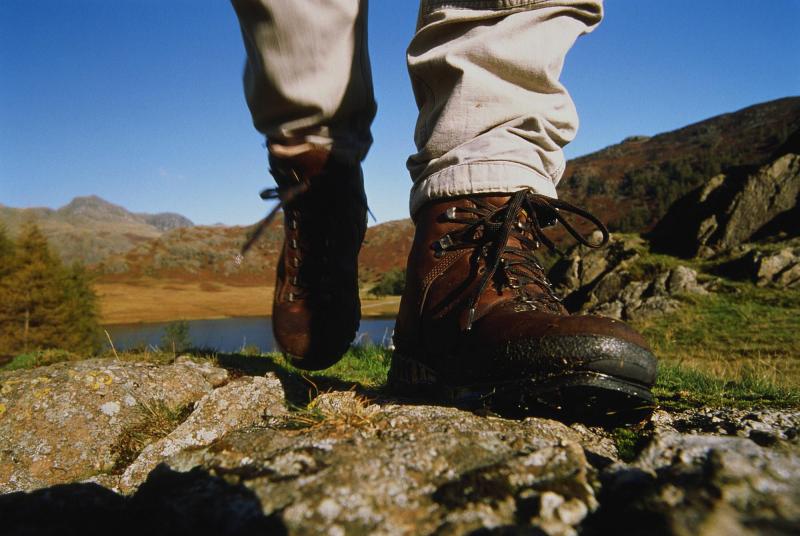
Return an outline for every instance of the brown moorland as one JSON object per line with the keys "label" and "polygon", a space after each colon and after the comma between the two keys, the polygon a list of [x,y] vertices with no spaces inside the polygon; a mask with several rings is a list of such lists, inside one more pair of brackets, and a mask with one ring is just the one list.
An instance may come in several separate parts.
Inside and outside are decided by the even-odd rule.
{"label": "brown moorland", "polygon": [[[264,316],[270,314],[274,287],[262,285],[238,285],[215,282],[172,279],[143,278],[122,282],[96,282],[93,287],[99,298],[101,323],[106,324],[165,322],[181,319],[189,320],[249,316]],[[362,297],[362,317],[387,317],[396,315],[400,297],[375,298],[365,293]]]}

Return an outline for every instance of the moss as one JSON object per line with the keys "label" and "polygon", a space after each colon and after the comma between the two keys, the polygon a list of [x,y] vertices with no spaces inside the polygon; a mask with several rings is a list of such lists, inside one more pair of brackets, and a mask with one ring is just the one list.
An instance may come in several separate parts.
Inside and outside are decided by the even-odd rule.
{"label": "moss", "polygon": [[625,462],[632,462],[638,455],[646,444],[650,437],[650,434],[644,432],[642,428],[635,428],[622,427],[612,430],[612,436],[620,459]]}

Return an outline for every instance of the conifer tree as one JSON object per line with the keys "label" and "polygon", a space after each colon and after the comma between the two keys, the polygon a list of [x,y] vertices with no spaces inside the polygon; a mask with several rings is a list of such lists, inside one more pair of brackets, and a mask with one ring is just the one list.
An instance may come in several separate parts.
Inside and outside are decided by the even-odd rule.
{"label": "conifer tree", "polygon": [[20,233],[15,246],[15,260],[11,273],[5,278],[7,298],[4,304],[4,322],[7,326],[10,348],[11,352],[25,352],[32,349],[58,347],[58,336],[62,330],[61,309],[63,293],[59,283],[62,278],[63,271],[59,261],[49,249],[46,238],[35,224],[26,224]]}
{"label": "conifer tree", "polygon": [[24,226],[15,243],[11,243],[4,230],[0,228],[0,355],[13,355],[39,349],[57,348],[86,354],[98,350],[100,346],[97,299],[90,286],[90,279],[83,267],[76,264],[66,270],[56,255],[50,250],[46,238],[36,225],[31,223]]}
{"label": "conifer tree", "polygon": [[89,353],[96,351],[101,346],[100,327],[98,321],[98,310],[97,297],[91,289],[91,279],[83,266],[76,262],[64,272],[63,283],[64,301],[62,307],[62,322],[66,330],[64,334],[62,347],[74,352]]}

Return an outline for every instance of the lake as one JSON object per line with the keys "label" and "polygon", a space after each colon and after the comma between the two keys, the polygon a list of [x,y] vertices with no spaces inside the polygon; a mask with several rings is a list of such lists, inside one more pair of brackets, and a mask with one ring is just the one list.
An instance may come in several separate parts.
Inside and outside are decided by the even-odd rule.
{"label": "lake", "polygon": [[[236,352],[245,347],[257,347],[264,352],[277,351],[272,331],[270,317],[241,317],[231,318],[187,321],[189,326],[189,336],[193,347],[202,348],[212,348],[221,352]],[[148,346],[160,346],[167,322],[160,323],[145,323],[110,325],[104,327],[108,332],[117,350],[123,350]],[[356,341],[357,345],[369,343],[386,346],[390,344],[395,322],[395,318],[362,318]]]}

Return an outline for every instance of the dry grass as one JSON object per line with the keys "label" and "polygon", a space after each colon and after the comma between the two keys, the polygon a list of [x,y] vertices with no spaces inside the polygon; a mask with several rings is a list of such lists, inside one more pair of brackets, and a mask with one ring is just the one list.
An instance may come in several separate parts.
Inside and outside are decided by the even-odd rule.
{"label": "dry grass", "polygon": [[[100,300],[101,324],[114,324],[144,322],[168,322],[179,318],[188,320],[248,316],[264,316],[270,314],[274,288],[266,286],[246,286],[222,282],[167,280],[152,278],[142,278],[129,281],[96,282],[93,287]],[[387,297],[378,299],[362,299],[362,317],[377,317],[396,316],[399,305],[399,297]]]}
{"label": "dry grass", "polygon": [[246,316],[261,316],[269,314],[271,308],[273,288],[265,286],[235,286],[216,282],[211,290],[207,281],[194,282],[152,279],[136,279],[130,282],[97,282],[93,287],[100,300],[100,315],[102,324],[113,324],[143,322],[165,322],[180,318],[186,320]]}
{"label": "dry grass", "polygon": [[115,462],[110,474],[122,474],[127,467],[134,461],[146,446],[166,436],[170,433],[188,417],[192,410],[192,405],[177,407],[169,407],[162,401],[156,400],[148,402],[142,402],[136,407],[140,417],[137,422],[123,430],[116,444],[112,448],[112,452]]}

